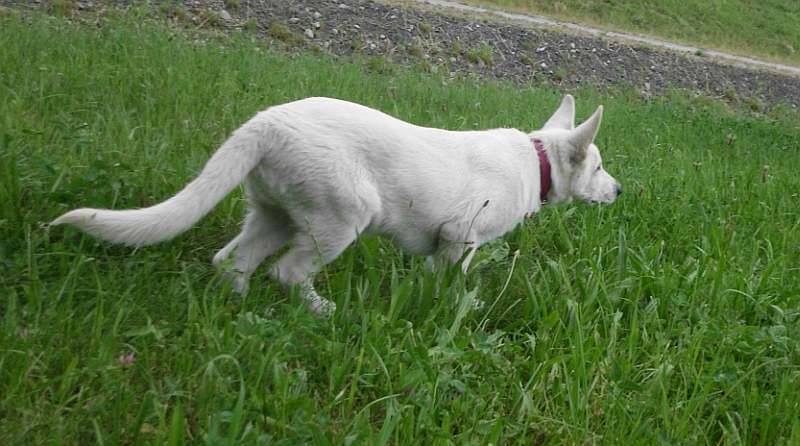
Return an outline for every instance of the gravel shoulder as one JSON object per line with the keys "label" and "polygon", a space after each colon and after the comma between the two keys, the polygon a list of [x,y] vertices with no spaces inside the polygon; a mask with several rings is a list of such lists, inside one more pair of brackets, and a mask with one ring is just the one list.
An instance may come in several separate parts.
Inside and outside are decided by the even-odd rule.
{"label": "gravel shoulder", "polygon": [[574,33],[611,39],[636,46],[644,46],[690,54],[702,53],[704,57],[710,57],[726,64],[739,65],[749,68],[763,69],[796,76],[800,76],[800,67],[761,60],[756,58],[672,42],[656,37],[617,31],[612,31],[544,16],[510,12],[494,8],[488,8],[462,3],[452,0],[414,0],[420,3],[442,7],[448,10],[461,11],[473,14],[486,14],[501,19],[509,19],[519,23]]}
{"label": "gravel shoulder", "polygon": [[[645,46],[636,46],[594,35],[580,35],[499,18],[493,15],[460,13],[422,5],[418,2],[388,3],[365,0],[186,0],[182,2],[168,1],[151,3],[155,11],[194,26],[248,29],[289,46],[316,47],[337,55],[357,54],[377,57],[405,64],[414,64],[430,71],[452,76],[476,75],[519,82],[548,82],[568,91],[586,84],[604,89],[631,89],[643,97],[663,94],[673,88],[706,94],[759,111],[770,109],[780,104],[796,109],[800,106],[800,77],[771,71],[721,63],[711,58]],[[76,0],[76,10],[90,12],[104,8],[105,2]],[[24,2],[0,0],[0,5],[48,7],[48,2]],[[121,7],[131,2],[113,1]]]}

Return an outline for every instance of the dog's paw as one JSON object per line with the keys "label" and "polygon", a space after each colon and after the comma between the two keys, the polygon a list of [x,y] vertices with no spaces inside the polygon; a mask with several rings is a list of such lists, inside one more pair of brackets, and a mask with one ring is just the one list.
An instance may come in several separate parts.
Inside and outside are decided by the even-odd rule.
{"label": "dog's paw", "polygon": [[231,273],[230,277],[231,281],[234,291],[241,295],[246,295],[249,289],[249,282],[248,278],[244,275],[240,273]]}
{"label": "dog's paw", "polygon": [[336,305],[335,303],[324,298],[316,293],[312,286],[306,286],[303,290],[302,298],[306,303],[311,311],[321,318],[330,318],[334,313],[336,309]]}
{"label": "dog's paw", "polygon": [[319,317],[329,319],[335,313],[336,307],[335,303],[326,299],[318,294],[315,289],[310,279],[300,285],[300,297],[307,305],[309,309]]}
{"label": "dog's paw", "polygon": [[309,308],[318,316],[322,318],[328,319],[332,317],[336,310],[336,304],[333,302],[319,296],[316,296],[319,298],[315,300],[309,300],[308,303]]}
{"label": "dog's paw", "polygon": [[229,270],[222,270],[222,280],[230,284],[232,290],[238,294],[243,295],[247,295],[249,288],[249,277],[237,271]]}

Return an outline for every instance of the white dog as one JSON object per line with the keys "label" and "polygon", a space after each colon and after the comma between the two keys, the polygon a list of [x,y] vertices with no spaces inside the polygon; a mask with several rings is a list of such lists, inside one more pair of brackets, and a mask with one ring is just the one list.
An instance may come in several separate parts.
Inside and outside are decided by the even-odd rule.
{"label": "white dog", "polygon": [[620,184],[603,169],[600,154],[593,141],[601,123],[602,106],[584,123],[574,128],[574,99],[568,95],[541,130],[527,134],[517,130],[455,131],[419,127],[358,104],[327,98],[310,98],[268,108],[237,129],[209,160],[199,176],[172,198],[148,208],[120,211],[82,208],[63,214],[51,225],[70,224],[100,239],[132,246],[144,246],[170,239],[191,227],[244,180],[249,210],[240,233],[213,258],[217,266],[232,255],[234,286],[243,293],[251,274],[263,260],[287,243],[291,246],[273,265],[269,275],[284,285],[301,284],[304,298],[315,312],[327,316],[335,310],[335,304],[317,295],[312,284],[314,274],[334,259],[363,232],[386,235],[408,251],[458,262],[463,256],[462,268],[466,272],[475,249],[513,229],[527,215],[538,212],[543,202],[613,202],[621,192]]}

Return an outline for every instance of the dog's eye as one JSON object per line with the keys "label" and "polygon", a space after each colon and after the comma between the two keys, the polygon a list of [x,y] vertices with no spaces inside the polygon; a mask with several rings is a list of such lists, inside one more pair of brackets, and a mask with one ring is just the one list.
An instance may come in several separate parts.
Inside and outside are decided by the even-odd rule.
{"label": "dog's eye", "polygon": [[598,168],[597,166],[596,171],[600,171],[602,167],[602,165],[598,165]]}

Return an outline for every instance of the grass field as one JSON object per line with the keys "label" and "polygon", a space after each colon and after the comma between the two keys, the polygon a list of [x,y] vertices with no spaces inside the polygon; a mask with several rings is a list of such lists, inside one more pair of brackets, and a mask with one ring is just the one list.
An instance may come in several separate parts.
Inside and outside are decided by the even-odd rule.
{"label": "grass field", "polygon": [[[339,310],[331,321],[318,320],[258,271],[247,298],[236,297],[210,267],[211,255],[236,233],[243,209],[241,192],[234,193],[197,227],[171,242],[135,251],[100,243],[69,229],[48,230],[41,225],[76,205],[123,208],[150,205],[181,189],[231,131],[263,107],[311,95],[327,95],[359,101],[418,124],[455,129],[540,126],[560,101],[560,94],[543,87],[445,79],[398,67],[373,74],[368,63],[310,54],[289,55],[255,45],[246,36],[202,41],[137,17],[135,11],[99,29],[39,16],[0,19],[0,444],[273,444],[277,445],[698,444],[800,445],[800,176],[800,124],[796,114],[773,117],[739,114],[712,100],[675,95],[646,102],[624,94],[612,98],[587,89],[576,93],[581,120],[601,102],[607,106],[599,139],[607,168],[628,190],[612,207],[576,205],[546,209],[503,240],[483,249],[470,276],[425,273],[423,260],[402,254],[386,241],[365,238],[319,275],[318,290],[337,302]],[[470,309],[475,297],[488,303],[484,310]]]}
{"label": "grass field", "polygon": [[551,16],[597,26],[603,29],[647,34],[698,46],[729,51],[735,54],[755,56],[800,66],[800,2],[793,0],[764,0],[760,1],[738,0],[563,0],[554,1],[537,0],[465,0],[470,3]]}

